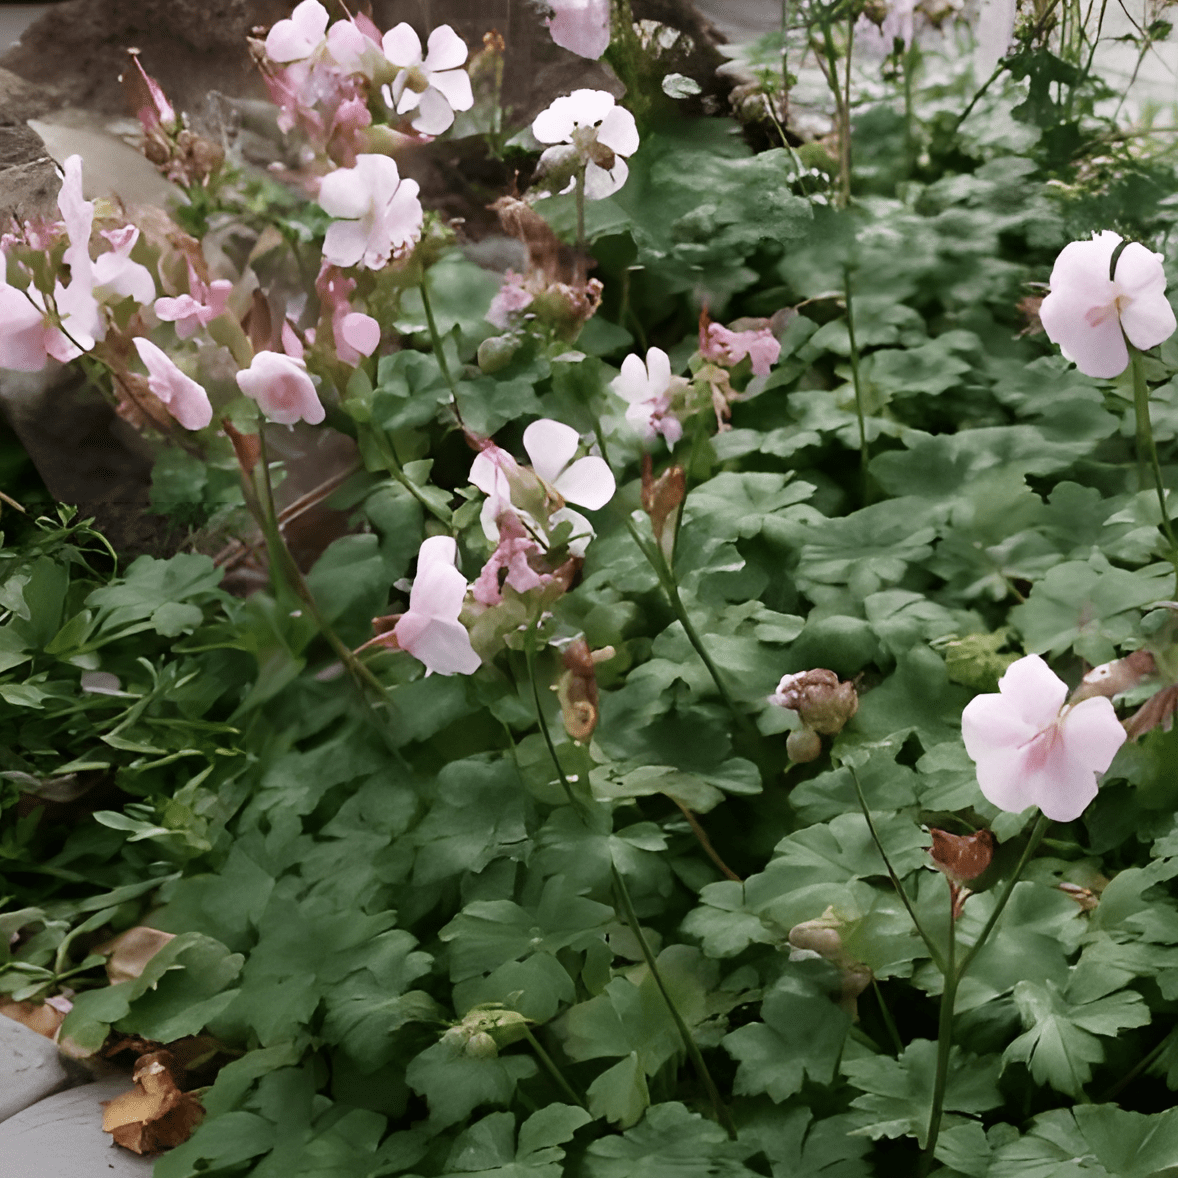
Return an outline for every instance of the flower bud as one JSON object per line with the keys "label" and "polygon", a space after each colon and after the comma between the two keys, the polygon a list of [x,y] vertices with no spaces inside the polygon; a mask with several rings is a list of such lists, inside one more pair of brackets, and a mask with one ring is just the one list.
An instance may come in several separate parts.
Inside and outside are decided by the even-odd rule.
{"label": "flower bud", "polygon": [[820,735],[836,735],[855,714],[858,708],[858,697],[853,681],[840,682],[836,674],[828,669],[814,669],[784,676],[779,683],[775,694],[769,697],[771,703],[797,712],[805,727]]}
{"label": "flower bud", "polygon": [[668,467],[656,479],[653,475],[651,455],[644,453],[641,489],[641,499],[643,508],[650,517],[655,538],[661,545],[664,529],[686,497],[686,478],[684,468],[676,464]]}
{"label": "flower bud", "polygon": [[821,755],[822,749],[821,739],[817,733],[807,727],[789,732],[786,742],[786,749],[790,760],[796,763],[807,763],[815,760]]}
{"label": "flower bud", "polygon": [[493,1037],[485,1031],[479,1031],[470,1035],[465,1047],[466,1054],[471,1057],[484,1059],[493,1058],[498,1055],[498,1047]]}
{"label": "flower bud", "polygon": [[992,861],[994,850],[994,837],[988,829],[982,829],[969,836],[954,835],[936,828],[930,830],[932,841],[930,853],[935,866],[953,882],[958,884],[975,879],[986,871]]}
{"label": "flower bud", "polygon": [[519,347],[519,339],[509,335],[489,337],[478,346],[477,361],[480,371],[489,375],[499,371],[509,364]]}

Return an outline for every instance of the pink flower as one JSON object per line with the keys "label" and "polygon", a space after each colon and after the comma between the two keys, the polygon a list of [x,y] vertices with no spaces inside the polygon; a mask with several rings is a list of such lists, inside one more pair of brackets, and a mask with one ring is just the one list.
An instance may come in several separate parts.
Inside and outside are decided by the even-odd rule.
{"label": "pink flower", "polygon": [[517,515],[509,510],[503,510],[497,519],[499,538],[496,549],[473,584],[472,592],[476,601],[489,606],[499,604],[502,600],[499,572],[507,569],[505,583],[521,594],[551,581],[551,574],[539,574],[529,563],[529,556],[542,557],[543,551],[534,538],[529,536]]}
{"label": "pink flower", "polygon": [[215,280],[207,285],[199,279],[190,261],[188,265],[189,293],[174,298],[162,297],[155,301],[154,310],[160,321],[175,322],[177,336],[182,339],[190,338],[199,328],[204,326],[223,313],[234,284],[226,279]]}
{"label": "pink flower", "polygon": [[148,388],[163,403],[174,418],[186,429],[197,430],[207,427],[212,419],[212,406],[204,389],[179,369],[167,354],[150,340],[137,336],[132,339],[140,358],[148,370]]}
{"label": "pink flower", "polygon": [[377,321],[367,314],[353,310],[347,297],[356,286],[355,280],[347,277],[329,263],[324,263],[316,282],[316,290],[324,306],[331,309],[334,342],[337,356],[344,363],[355,366],[363,356],[370,356],[380,342],[381,330]]}
{"label": "pink flower", "polygon": [[51,333],[47,343],[48,353],[64,363],[93,348],[96,342],[105,337],[105,327],[94,292],[93,264],[89,254],[89,241],[93,223],[94,204],[84,199],[82,184],[82,160],[78,154],[65,159],[63,166],[63,180],[58,199],[70,242],[61,259],[70,268],[70,282],[68,288],[59,281],[55,284],[54,301],[61,316],[63,331]]}
{"label": "pink flower", "polygon": [[420,39],[410,25],[402,21],[383,35],[382,45],[385,56],[399,70],[392,84],[381,89],[386,103],[401,115],[417,111],[410,125],[418,132],[429,135],[439,135],[453,124],[456,111],[464,111],[473,107],[473,94],[468,74],[461,68],[467,60],[468,48],[449,25],[441,25],[430,33],[427,51],[423,59]]}
{"label": "pink flower", "polygon": [[146,267],[131,260],[130,254],[139,237],[140,230],[131,224],[116,229],[102,231],[102,235],[112,246],[111,251],[102,254],[93,262],[94,295],[102,302],[113,302],[130,297],[142,306],[151,303],[156,293],[155,281]]}
{"label": "pink flower", "polygon": [[1080,816],[1097,794],[1097,775],[1106,771],[1126,736],[1109,699],[1100,696],[1064,707],[1067,688],[1038,655],[1029,655],[1012,664],[999,682],[999,693],[976,696],[963,710],[962,732],[967,752],[975,762],[978,782],[984,796],[1000,809],[1017,813],[1034,804],[1051,820],[1070,821]]}
{"label": "pink flower", "polygon": [[457,547],[454,538],[443,536],[426,538],[419,550],[417,573],[411,589],[409,610],[397,621],[393,632],[398,646],[426,665],[427,674],[472,674],[481,664],[481,659],[473,649],[468,632],[458,620],[468,584],[456,567]]}
{"label": "pink flower", "polygon": [[621,188],[628,176],[628,165],[623,157],[631,156],[640,144],[634,117],[629,111],[616,105],[613,96],[607,92],[579,88],[566,96],[559,97],[533,120],[532,131],[538,142],[555,145],[542,152],[537,171],[566,175],[569,164],[575,160],[585,169],[585,197],[593,200],[605,198]]}
{"label": "pink flower", "polygon": [[753,373],[758,376],[768,375],[771,368],[780,356],[780,344],[768,327],[736,332],[716,323],[708,322],[705,330],[700,332],[700,349],[704,358],[732,368],[747,356],[751,359]]}
{"label": "pink flower", "polygon": [[484,318],[493,325],[501,329],[507,329],[510,325],[513,317],[528,306],[533,300],[533,295],[524,288],[522,276],[510,269],[506,271],[504,283],[494,297]]}
{"label": "pink flower", "polygon": [[592,510],[600,509],[611,499],[616,489],[614,476],[603,459],[592,455],[572,461],[580,443],[578,432],[568,426],[550,419],[541,419],[530,424],[523,433],[523,445],[532,461],[534,472],[564,499]]}
{"label": "pink flower", "polygon": [[329,18],[328,12],[318,0],[302,0],[293,11],[290,18],[279,20],[272,26],[265,40],[266,55],[274,62],[284,64],[307,58],[323,45]]}
{"label": "pink flower", "polygon": [[[53,330],[47,324],[44,310],[29,299],[24,292],[7,284],[4,274],[4,256],[0,253],[0,368],[18,371],[40,371],[48,360],[47,346],[49,333]],[[35,299],[36,292],[29,288]]]}
{"label": "pink flower", "polygon": [[1138,349],[1149,349],[1169,338],[1178,325],[1173,310],[1165,295],[1166,280],[1162,265],[1164,257],[1135,242],[1127,245],[1119,255],[1114,278],[1109,278],[1112,255],[1122,240],[1118,234],[1106,230],[1089,241],[1071,242],[1058,255],[1050,279],[1050,291],[1040,307],[1040,319],[1049,338],[1059,346],[1064,357],[1075,362],[1080,371],[1092,377],[1110,378],[1122,372],[1130,362],[1125,337]]}
{"label": "pink flower", "polygon": [[546,23],[553,40],[558,45],[584,58],[599,59],[610,43],[610,0],[548,0],[554,14]]}
{"label": "pink flower", "polygon": [[360,265],[373,270],[382,269],[392,257],[405,254],[420,237],[424,214],[418,198],[419,185],[414,180],[401,180],[395,162],[386,155],[359,154],[353,168],[339,168],[322,178],[317,202],[336,220],[327,230],[322,257],[340,267]]}
{"label": "pink flower", "polygon": [[311,425],[324,421],[325,411],[302,361],[280,353],[264,350],[255,353],[249,369],[237,372],[236,382],[245,395],[256,401],[264,415],[271,421],[288,425],[303,419]]}
{"label": "pink flower", "polygon": [[681,439],[683,431],[681,422],[670,413],[671,400],[676,384],[681,387],[687,384],[685,380],[673,376],[668,355],[661,348],[653,347],[648,350],[645,365],[639,356],[632,354],[623,359],[620,375],[611,382],[611,388],[629,404],[626,414],[627,421],[648,443],[661,433],[669,446],[673,446]]}
{"label": "pink flower", "polygon": [[168,134],[179,129],[179,121],[174,110],[161,87],[155,79],[146,73],[139,59],[139,50],[131,49],[130,53],[134,64],[146,89],[150,102],[141,107],[135,112],[148,136],[158,130]]}

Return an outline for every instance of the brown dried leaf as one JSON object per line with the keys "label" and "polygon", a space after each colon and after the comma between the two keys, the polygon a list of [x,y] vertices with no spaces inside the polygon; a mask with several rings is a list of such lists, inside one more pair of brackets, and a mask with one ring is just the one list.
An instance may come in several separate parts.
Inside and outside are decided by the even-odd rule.
{"label": "brown dried leaf", "polygon": [[140,1056],[133,1077],[136,1088],[105,1104],[102,1129],[111,1135],[116,1144],[142,1155],[172,1148],[187,1140],[203,1118],[204,1111],[197,1097],[180,1091],[174,1074],[175,1062],[166,1050]]}
{"label": "brown dried leaf", "polygon": [[136,926],[94,948],[93,952],[108,956],[106,970],[112,984],[139,978],[148,961],[173,938],[174,934],[143,926]]}
{"label": "brown dried leaf", "polygon": [[1159,691],[1142,705],[1134,714],[1122,722],[1129,738],[1135,741],[1147,732],[1160,725],[1164,731],[1169,731],[1173,724],[1175,711],[1178,707],[1178,685],[1172,685]]}
{"label": "brown dried leaf", "polygon": [[994,837],[988,829],[977,830],[974,834],[965,836],[954,835],[942,830],[933,828],[929,830],[932,837],[930,853],[936,867],[951,880],[958,883],[975,879],[989,867],[994,854]]}
{"label": "brown dried leaf", "polygon": [[65,1018],[65,1013],[47,1004],[27,1002],[2,1001],[0,1005],[0,1014],[21,1023],[30,1029],[47,1038],[53,1039]]}

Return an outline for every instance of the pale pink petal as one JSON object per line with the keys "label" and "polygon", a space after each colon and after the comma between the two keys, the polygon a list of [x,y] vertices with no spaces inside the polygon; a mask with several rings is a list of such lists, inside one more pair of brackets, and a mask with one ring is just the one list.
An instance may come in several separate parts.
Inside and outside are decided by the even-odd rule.
{"label": "pale pink petal", "polygon": [[245,395],[256,401],[264,415],[270,420],[282,424],[292,424],[301,419],[312,425],[324,421],[325,412],[303,363],[286,355],[269,351],[260,351],[254,356],[249,369],[236,373],[236,382]]}
{"label": "pale pink petal", "polygon": [[423,95],[405,85],[405,76],[401,75],[395,80],[391,93],[397,96],[396,101],[396,110],[398,114],[404,114],[418,107]]}
{"label": "pale pink petal", "polygon": [[401,617],[394,628],[394,634],[400,647],[411,654],[426,666],[427,674],[436,673],[444,675],[471,674],[481,665],[481,658],[473,649],[468,631],[458,622],[426,617],[410,612]]}
{"label": "pale pink petal", "polygon": [[422,63],[422,47],[419,37],[409,24],[401,22],[385,33],[382,39],[383,52],[390,62],[401,67],[412,67]]}
{"label": "pale pink petal", "polygon": [[578,460],[558,475],[553,485],[560,495],[568,501],[593,510],[600,509],[612,498],[616,490],[616,482],[609,467],[601,457],[587,456]]}
{"label": "pale pink petal", "polygon": [[[1084,374],[1097,379],[1108,379],[1118,375],[1128,366],[1129,358],[1120,321],[1114,311],[1092,323],[1075,303],[1062,301],[1049,307],[1046,298],[1041,308],[1041,321],[1050,339],[1060,346],[1061,352],[1066,359],[1073,361]],[[1048,311],[1046,318],[1042,314],[1043,309]]]}
{"label": "pale pink petal", "polygon": [[287,355],[297,360],[303,360],[305,350],[290,320],[286,319],[283,323],[281,333],[281,339],[283,350]]}
{"label": "pale pink petal", "polygon": [[[1045,726],[1030,722],[1005,696],[997,694],[986,694],[973,697],[962,711],[962,734],[967,753],[979,763],[994,750],[1021,748],[1033,739]],[[1054,717],[1047,724],[1053,723]]]}
{"label": "pale pink petal", "polygon": [[410,612],[427,617],[455,621],[460,613],[467,586],[466,581],[462,574],[454,565],[443,560],[438,560],[431,562],[419,562],[419,567],[411,589],[410,600]]}
{"label": "pale pink petal", "polygon": [[[650,380],[648,376],[648,368],[652,354],[662,349],[651,348],[648,353],[648,361],[645,365],[637,354],[629,354],[622,362],[620,375],[611,382],[611,386],[616,393],[632,405],[649,400],[652,396]],[[670,374],[669,358],[667,364],[667,378],[669,384]]]}
{"label": "pale pink petal", "polygon": [[267,36],[265,43],[266,55],[276,63],[283,64],[307,57],[324,38],[329,18],[327,11],[318,0],[303,0],[292,13],[290,18],[276,22]]}
{"label": "pale pink petal", "polygon": [[659,396],[666,392],[671,382],[672,373],[669,355],[659,347],[652,347],[647,351],[646,366],[649,377],[649,396]]}
{"label": "pale pink petal", "polygon": [[530,424],[524,431],[523,444],[537,474],[547,482],[553,483],[571,460],[579,446],[579,436],[576,430],[562,423],[549,419],[541,419]]}
{"label": "pale pink petal", "polygon": [[473,461],[469,477],[471,483],[480,490],[489,495],[498,495],[509,499],[510,489],[503,472],[503,461],[508,461],[515,467],[515,460],[499,447],[491,446],[478,453]]}
{"label": "pale pink petal", "polygon": [[441,25],[431,32],[428,39],[427,53],[423,65],[424,70],[429,74],[438,71],[455,70],[466,62],[469,50],[465,43],[449,25]]}
{"label": "pale pink petal", "polygon": [[430,78],[431,86],[442,94],[455,112],[469,110],[473,105],[474,100],[469,76],[465,70],[453,70],[434,74]]}
{"label": "pale pink petal", "polygon": [[1033,796],[1031,782],[1026,766],[1026,754],[1018,748],[1003,748],[988,751],[985,756],[976,759],[976,777],[983,796],[994,805],[1007,812],[1020,813],[1031,805],[1037,804],[1037,797]]}
{"label": "pale pink petal", "polygon": [[[25,294],[17,289],[0,283],[0,368],[18,371],[38,371],[44,367],[48,358],[46,347],[46,330],[44,314],[26,298]],[[0,281],[3,277],[3,256],[0,254]]]}
{"label": "pale pink petal", "polygon": [[320,183],[317,202],[331,217],[353,219],[361,217],[370,206],[372,199],[371,183],[364,183],[368,178],[365,173],[356,171],[360,166],[358,159],[357,168],[337,168],[323,177]]}
{"label": "pale pink petal", "polygon": [[93,276],[96,296],[109,300],[111,295],[121,298],[131,297],[141,305],[149,304],[155,299],[156,291],[154,280],[146,267],[117,252],[109,252],[98,256],[93,265]]}
{"label": "pale pink petal", "polygon": [[585,88],[574,90],[567,98],[576,123],[584,127],[594,126],[602,122],[615,106],[615,99],[609,92]]}
{"label": "pale pink petal", "polygon": [[1077,750],[1070,748],[1065,740],[1057,738],[1043,766],[1032,770],[1025,778],[1032,798],[1046,816],[1054,821],[1072,821],[1079,817],[1096,796],[1098,789],[1095,771]]}
{"label": "pale pink petal", "polygon": [[605,116],[597,133],[597,141],[620,155],[631,156],[639,147],[639,137],[635,120],[632,114],[624,108],[615,105]]}
{"label": "pale pink petal", "polygon": [[1117,718],[1111,701],[1104,697],[1094,697],[1082,701],[1068,709],[1059,724],[1069,752],[1088,765],[1094,773],[1105,773],[1126,738],[1125,729]]}
{"label": "pale pink petal", "polygon": [[1122,239],[1119,235],[1110,231],[1105,231],[1090,240],[1073,242],[1064,247],[1055,261],[1050,279],[1050,289],[1066,288],[1074,290],[1083,289],[1090,293],[1094,303],[1102,304],[1114,296],[1109,272],[1112,255]]}
{"label": "pale pink petal", "polygon": [[343,317],[340,327],[340,333],[348,345],[364,356],[370,356],[380,342],[381,330],[377,321],[369,315],[359,312],[351,312]]}
{"label": "pale pink petal", "polygon": [[1067,686],[1049,667],[1039,655],[1033,654],[1024,657],[1011,664],[999,681],[999,692],[1005,701],[1036,729],[1043,729],[1054,722],[1068,694]]}
{"label": "pale pink petal", "polygon": [[398,250],[411,244],[419,238],[423,222],[423,212],[419,197],[418,181],[407,179],[400,182],[398,189],[381,213],[381,229],[390,245]]}
{"label": "pale pink petal", "polygon": [[610,40],[610,0],[550,0],[555,15],[548,21],[548,28],[554,43],[580,56],[596,60],[605,52]]}
{"label": "pale pink petal", "polygon": [[326,232],[323,249],[323,257],[337,266],[348,267],[358,264],[364,256],[368,245],[368,234],[364,226],[357,220],[334,221]]}
{"label": "pale pink petal", "polygon": [[438,90],[431,88],[418,96],[418,114],[412,121],[413,128],[423,134],[434,136],[441,134],[454,123],[454,112],[444,95]]}
{"label": "pale pink petal", "polygon": [[[452,567],[457,565],[457,542],[453,537],[442,535],[437,535],[426,538],[419,547],[418,562],[418,572],[429,566],[436,564],[447,565]],[[457,617],[457,608],[454,613]]]}
{"label": "pale pink petal", "polygon": [[570,555],[577,557],[584,557],[587,548],[595,533],[588,520],[573,509],[565,507],[551,513],[548,521],[550,530],[554,530],[561,522],[568,522],[572,529],[568,544]]}
{"label": "pale pink petal", "polygon": [[143,337],[134,337],[132,341],[149,374],[148,388],[167,408],[171,414],[185,429],[196,430],[206,428],[212,420],[212,407],[204,388],[180,370],[166,353],[151,341]]}

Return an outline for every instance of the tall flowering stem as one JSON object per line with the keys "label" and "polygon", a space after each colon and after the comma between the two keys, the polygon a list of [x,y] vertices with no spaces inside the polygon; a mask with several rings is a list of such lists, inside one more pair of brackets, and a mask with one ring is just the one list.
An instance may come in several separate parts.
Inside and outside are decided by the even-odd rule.
{"label": "tall flowering stem", "polygon": [[942,1119],[952,1039],[954,1006],[957,990],[968,969],[987,942],[1010,899],[1027,865],[1042,841],[1050,824],[1050,819],[1040,813],[1016,867],[1008,879],[990,915],[976,941],[961,958],[960,963],[955,962],[953,905],[954,897],[950,893],[949,951],[945,969],[938,1030],[938,1054],[925,1148],[922,1157],[922,1174],[927,1174],[932,1167]]}
{"label": "tall flowering stem", "polygon": [[1169,544],[1168,558],[1175,569],[1175,595],[1178,596],[1178,543],[1173,530],[1166,501],[1166,492],[1153,435],[1149,407],[1149,391],[1144,372],[1144,358],[1140,350],[1125,338],[1132,368],[1136,425],[1136,446],[1139,462],[1149,462],[1159,505],[1162,529]]}
{"label": "tall flowering stem", "polygon": [[852,377],[858,423],[859,439],[862,502],[866,505],[869,495],[869,446],[866,433],[865,412],[859,361],[859,354],[855,336],[851,270],[849,266],[844,269],[844,292]]}

